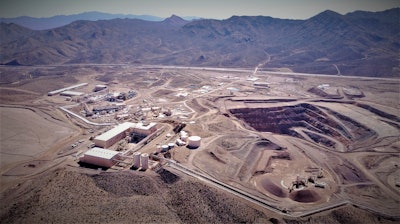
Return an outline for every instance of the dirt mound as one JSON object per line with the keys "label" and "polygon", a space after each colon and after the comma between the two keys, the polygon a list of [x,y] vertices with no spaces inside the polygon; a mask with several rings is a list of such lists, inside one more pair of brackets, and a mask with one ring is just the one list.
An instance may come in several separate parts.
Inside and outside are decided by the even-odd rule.
{"label": "dirt mound", "polygon": [[317,95],[325,98],[334,99],[341,99],[343,98],[338,92],[337,90],[336,94],[329,93],[317,87],[313,87],[309,89],[308,92],[313,93]]}
{"label": "dirt mound", "polygon": [[155,186],[155,181],[149,177],[137,174],[137,172],[125,171],[127,172],[109,173],[104,173],[97,175],[92,176],[97,186],[106,191],[115,195],[120,196],[145,195],[149,195],[154,194],[158,192],[157,188]]}
{"label": "dirt mound", "polygon": [[260,181],[260,182],[263,188],[272,194],[278,197],[285,198],[283,197],[287,197],[287,193],[280,187],[275,184],[268,179],[266,178]]}
{"label": "dirt mound", "polygon": [[335,172],[336,172],[342,176],[342,179],[344,183],[358,183],[370,180],[363,174],[363,172],[353,165],[348,162],[346,162],[342,164],[339,164],[334,168]]}
{"label": "dirt mound", "polygon": [[321,198],[316,192],[312,190],[307,189],[305,190],[293,191],[289,196],[291,199],[298,202],[307,203],[315,202],[321,199]]}

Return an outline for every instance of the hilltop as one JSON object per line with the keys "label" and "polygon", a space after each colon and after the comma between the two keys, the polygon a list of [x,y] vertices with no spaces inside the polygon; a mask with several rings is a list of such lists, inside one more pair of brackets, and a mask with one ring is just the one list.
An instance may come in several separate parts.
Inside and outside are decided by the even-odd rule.
{"label": "hilltop", "polygon": [[47,30],[31,30],[15,24],[0,23],[1,40],[1,64],[33,65],[95,63],[159,64],[189,66],[242,67],[259,67],[265,69],[288,68],[296,72],[368,76],[398,77],[400,71],[398,60],[400,27],[398,23],[400,14],[400,7],[380,12],[367,12],[359,11],[343,15],[328,10],[306,20],[291,20],[260,16],[234,16],[225,20],[204,19],[192,21],[185,20],[177,16],[173,16],[162,21],[147,21],[139,19],[116,19],[92,21],[80,20],[61,27]]}

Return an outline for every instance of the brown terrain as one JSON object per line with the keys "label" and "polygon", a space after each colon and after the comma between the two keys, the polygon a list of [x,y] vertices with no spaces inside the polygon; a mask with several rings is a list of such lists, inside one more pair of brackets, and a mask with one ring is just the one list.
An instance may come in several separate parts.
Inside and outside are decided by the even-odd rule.
{"label": "brown terrain", "polygon": [[162,21],[146,21],[138,19],[102,19],[95,21],[87,21],[88,17],[75,21],[63,26],[42,30],[32,30],[16,24],[0,22],[0,65],[43,65],[106,64],[110,63],[117,64],[191,66],[208,67],[255,68],[274,70],[284,68],[289,68],[296,72],[320,74],[336,74],[377,77],[399,77],[400,71],[398,60],[400,27],[398,23],[400,16],[400,7],[378,12],[355,11],[344,15],[328,10],[304,20],[280,19],[267,16],[233,16],[224,20],[204,19],[186,21],[177,16],[172,16]]}
{"label": "brown terrain", "polygon": [[[331,76],[292,73],[287,68],[274,72],[232,69],[184,67],[111,65],[7,66],[0,67],[2,78],[0,86],[0,170],[1,196],[0,223],[319,223],[399,223],[400,183],[399,155],[400,149],[399,79]],[[132,149],[153,154],[158,146],[175,141],[179,134],[173,131],[181,127],[188,134],[202,137],[200,147],[193,149],[178,145],[165,153],[158,153],[151,162],[153,168],[143,171],[131,169],[131,160],[125,160],[106,170],[98,167],[87,168],[80,165],[78,159],[91,143],[91,139],[114,126],[98,124],[128,121],[136,122],[141,120],[157,122],[161,130],[159,135],[143,144],[132,145],[123,139],[109,149],[127,152]],[[84,117],[85,110],[116,104],[100,98],[108,93],[132,91],[136,96],[123,102],[125,110]],[[72,90],[85,93],[81,97],[47,96],[49,91],[85,82],[89,85]],[[97,84],[107,84],[107,90],[92,92]],[[61,107],[83,116],[87,121],[79,119],[66,112]],[[119,120],[123,114],[127,114],[126,120]]]}

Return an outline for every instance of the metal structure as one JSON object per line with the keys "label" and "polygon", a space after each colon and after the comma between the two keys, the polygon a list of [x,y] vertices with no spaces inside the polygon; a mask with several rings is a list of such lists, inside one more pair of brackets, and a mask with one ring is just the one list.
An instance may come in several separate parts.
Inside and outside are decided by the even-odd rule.
{"label": "metal structure", "polygon": [[135,152],[133,155],[133,167],[138,168],[140,167],[140,159],[141,153],[139,152]]}
{"label": "metal structure", "polygon": [[201,137],[197,136],[190,136],[188,139],[188,147],[192,148],[196,148],[200,147],[201,141]]}
{"label": "metal structure", "polygon": [[116,160],[120,160],[120,153],[116,151],[105,149],[95,147],[89,150],[82,155],[84,156],[79,158],[80,162],[81,162],[98,166],[105,167],[109,168],[116,164]]}
{"label": "metal structure", "polygon": [[141,165],[141,169],[143,170],[147,170],[149,167],[149,155],[150,154],[144,153],[140,155]]}

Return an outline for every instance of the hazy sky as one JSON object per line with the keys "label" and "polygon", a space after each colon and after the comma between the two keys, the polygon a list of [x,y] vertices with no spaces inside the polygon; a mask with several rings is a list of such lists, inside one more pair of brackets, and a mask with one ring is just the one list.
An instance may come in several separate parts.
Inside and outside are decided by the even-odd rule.
{"label": "hazy sky", "polygon": [[111,13],[116,13],[142,15],[144,14],[162,17],[168,17],[173,14],[181,16],[196,16],[206,18],[224,19],[236,15],[261,15],[279,18],[306,19],[315,15],[327,9],[343,14],[357,10],[372,11],[382,11],[389,8],[400,7],[400,0],[0,0],[0,17],[15,17],[19,16],[48,17],[56,15],[67,15],[90,11],[97,11]]}

